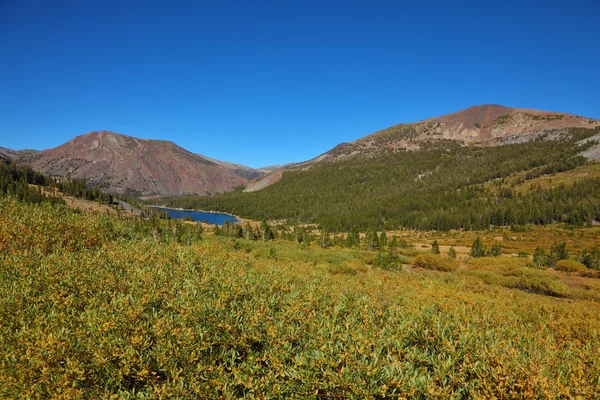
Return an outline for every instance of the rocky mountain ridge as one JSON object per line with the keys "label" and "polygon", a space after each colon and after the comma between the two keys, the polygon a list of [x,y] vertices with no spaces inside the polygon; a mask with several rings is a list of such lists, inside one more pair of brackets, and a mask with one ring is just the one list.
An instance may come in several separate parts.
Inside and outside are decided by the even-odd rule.
{"label": "rocky mountain ridge", "polygon": [[[299,163],[261,169],[255,169],[194,154],[168,141],[140,139],[107,131],[93,132],[79,136],[56,148],[42,151],[0,149],[0,158],[6,161],[16,161],[48,175],[86,178],[88,183],[113,193],[146,197],[175,196],[187,194],[203,195],[229,191],[239,186],[246,186],[245,191],[256,191],[267,187],[281,179],[284,170],[307,168],[322,162],[333,162],[351,157],[370,157],[383,152],[423,149],[442,141],[453,141],[460,145],[492,146],[530,141],[539,138],[546,140],[553,137],[547,133],[563,134],[567,128],[592,128],[600,126],[600,121],[570,114],[508,107],[496,105],[480,105],[453,113],[413,123],[399,124],[373,133],[350,143],[342,143],[313,159]],[[600,144],[583,154],[590,158],[600,159]]]}
{"label": "rocky mountain ridge", "polygon": [[516,137],[524,137],[524,140],[533,140],[541,134],[549,131],[570,128],[593,128],[600,125],[600,121],[584,117],[564,113],[505,107],[498,105],[480,105],[442,116],[431,118],[411,124],[399,124],[383,130],[375,132],[353,142],[340,144],[316,159],[319,161],[328,160],[332,158],[356,155],[366,155],[383,150],[391,151],[400,150],[417,150],[437,141],[446,140],[455,141],[462,145],[474,145],[485,146],[501,144],[505,141],[515,140]]}
{"label": "rocky mountain ridge", "polygon": [[[234,169],[202,156],[188,151],[169,141],[140,139],[107,131],[95,131],[77,137],[58,147],[38,152],[12,152],[12,159],[50,176],[69,176],[73,178],[86,178],[89,185],[100,187],[108,192],[124,195],[145,197],[160,196],[173,196],[187,194],[198,194],[203,195],[229,191],[248,182],[248,177],[239,173],[242,166],[236,165]],[[255,177],[263,175],[257,171]]]}
{"label": "rocky mountain ridge", "polygon": [[[551,131],[561,132],[568,128],[594,128],[600,125],[600,120],[593,119],[564,113],[507,107],[498,105],[479,105],[453,113],[413,123],[399,124],[370,134],[350,143],[341,143],[330,150],[308,161],[289,165],[285,168],[294,169],[308,168],[322,162],[333,162],[350,157],[370,157],[383,152],[393,152],[401,150],[418,150],[444,140],[454,141],[461,145],[493,146],[534,140]],[[279,172],[270,174],[248,186],[245,191],[260,190],[278,181],[283,175]],[[600,148],[596,152],[589,151],[583,155],[591,158],[600,158]]]}

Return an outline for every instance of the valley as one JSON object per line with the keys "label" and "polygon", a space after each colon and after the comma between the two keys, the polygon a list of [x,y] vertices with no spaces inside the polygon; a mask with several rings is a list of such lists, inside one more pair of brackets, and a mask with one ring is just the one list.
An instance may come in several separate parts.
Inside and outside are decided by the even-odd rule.
{"label": "valley", "polygon": [[[76,138],[61,147],[41,152],[0,151],[0,349],[0,398],[330,398],[594,398],[600,396],[600,241],[600,166],[593,157],[600,128],[583,117],[485,106],[454,114],[378,132],[302,163],[261,171],[194,155],[169,142],[148,141],[101,131]],[[172,218],[155,206],[226,212],[244,218],[215,224]],[[117,204],[126,201],[141,212],[129,212]]]}

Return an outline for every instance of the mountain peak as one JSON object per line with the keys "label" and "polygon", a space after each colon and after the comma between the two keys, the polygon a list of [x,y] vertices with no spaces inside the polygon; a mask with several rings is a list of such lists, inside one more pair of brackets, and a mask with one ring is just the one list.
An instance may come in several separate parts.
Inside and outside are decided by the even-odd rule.
{"label": "mountain peak", "polygon": [[[104,130],[91,132],[76,137],[60,146],[34,154],[24,154],[19,157],[19,161],[50,176],[70,176],[74,178],[87,178],[87,182],[114,193],[137,196],[196,194],[200,195],[227,191],[248,182],[247,176],[252,175],[253,170],[218,164],[200,155],[194,154],[169,141],[141,139]],[[258,177],[263,174],[255,170]]]}
{"label": "mountain peak", "polygon": [[383,150],[392,151],[403,149],[419,149],[429,143],[441,140],[451,140],[464,144],[486,145],[518,136],[533,138],[541,133],[556,129],[577,128],[593,128],[600,125],[600,121],[571,114],[509,107],[495,104],[484,104],[471,107],[449,114],[431,118],[410,124],[400,124],[371,134],[351,143],[336,146],[316,161],[333,157],[367,154]]}

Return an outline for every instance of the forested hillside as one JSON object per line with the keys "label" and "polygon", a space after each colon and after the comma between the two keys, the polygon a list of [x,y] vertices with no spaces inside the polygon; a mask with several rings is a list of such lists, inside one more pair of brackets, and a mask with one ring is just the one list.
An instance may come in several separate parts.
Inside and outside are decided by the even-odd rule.
{"label": "forested hillside", "polygon": [[[589,129],[579,128],[566,131],[549,132],[529,142],[490,147],[462,146],[452,141],[438,141],[419,151],[381,151],[374,157],[353,157],[333,163],[323,162],[309,168],[286,171],[279,182],[260,191],[249,193],[235,192],[209,197],[186,197],[165,199],[163,203],[176,207],[226,211],[244,217],[256,219],[285,220],[289,223],[318,223],[331,230],[348,231],[352,228],[382,227],[386,229],[405,228],[448,230],[453,228],[476,229],[487,229],[490,225],[541,224],[560,222],[576,225],[588,224],[600,216],[600,206],[597,201],[600,194],[600,180],[592,178],[571,185],[543,188],[534,184],[525,192],[515,192],[514,187],[541,176],[570,170],[590,162],[578,154],[595,143],[577,144],[581,139],[600,133],[600,128]],[[512,177],[513,186],[504,184],[507,177]]]}
{"label": "forested hillside", "polygon": [[[18,166],[13,163],[0,161],[0,197],[8,195],[13,196],[22,201],[30,203],[39,203],[44,201],[48,201],[52,203],[64,203],[62,198],[55,195],[56,189],[63,194],[86,200],[97,201],[101,203],[111,204],[113,200],[113,196],[104,192],[97,188],[89,188],[85,179],[59,179],[46,176],[26,166]],[[43,188],[52,190],[43,190]]]}

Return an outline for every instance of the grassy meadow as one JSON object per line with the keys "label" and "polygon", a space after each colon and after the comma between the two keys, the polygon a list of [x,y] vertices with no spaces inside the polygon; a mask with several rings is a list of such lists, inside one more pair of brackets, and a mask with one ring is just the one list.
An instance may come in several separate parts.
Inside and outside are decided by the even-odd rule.
{"label": "grassy meadow", "polygon": [[[520,233],[503,230],[480,232],[401,232],[412,247],[398,250],[402,265],[390,270],[377,267],[378,252],[360,248],[322,247],[280,240],[266,242],[224,237],[194,230],[196,225],[74,211],[62,205],[24,204],[7,197],[0,204],[0,398],[133,398],[215,399],[254,398],[379,399],[546,398],[583,399],[600,398],[600,279],[591,271],[565,271],[534,267],[530,257],[535,248],[565,240],[571,256],[598,242],[598,227],[568,230],[558,227],[535,227]],[[503,256],[470,258],[465,253],[478,235],[486,246],[502,243]],[[449,246],[457,248],[458,260],[446,261],[446,271],[435,270],[436,258],[447,260]],[[439,242],[442,256],[428,257],[433,239]],[[527,251],[528,257],[512,256]]]}

